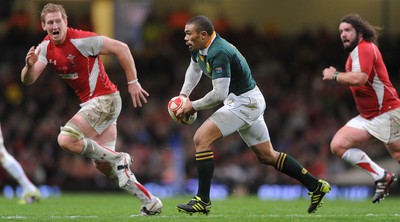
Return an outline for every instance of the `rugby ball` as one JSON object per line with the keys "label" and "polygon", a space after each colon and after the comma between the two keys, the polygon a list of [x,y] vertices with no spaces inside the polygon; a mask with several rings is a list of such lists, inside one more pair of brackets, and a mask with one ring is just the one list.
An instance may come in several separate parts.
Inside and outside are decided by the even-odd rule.
{"label": "rugby ball", "polygon": [[192,124],[197,118],[197,112],[191,115],[184,114],[182,117],[178,118],[178,117],[176,114],[184,105],[187,99],[187,98],[180,96],[176,96],[171,99],[168,104],[168,112],[172,119],[179,124],[188,125]]}

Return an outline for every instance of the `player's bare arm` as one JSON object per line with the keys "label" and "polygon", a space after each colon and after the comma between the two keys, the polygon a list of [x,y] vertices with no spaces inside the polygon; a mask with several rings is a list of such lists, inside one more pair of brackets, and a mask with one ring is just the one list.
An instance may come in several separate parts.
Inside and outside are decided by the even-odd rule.
{"label": "player's bare arm", "polygon": [[100,55],[107,55],[112,54],[116,56],[119,62],[125,73],[127,79],[128,85],[128,91],[131,95],[134,107],[142,107],[142,102],[147,103],[147,97],[149,96],[148,92],[143,89],[138,81],[136,68],[134,60],[129,48],[126,44],[120,41],[110,38],[103,36],[103,44],[100,51]]}
{"label": "player's bare arm", "polygon": [[336,70],[336,68],[332,67],[326,68],[324,69],[322,73],[323,77],[323,80],[334,80],[342,84],[347,85],[354,86],[358,86],[366,84],[368,80],[368,76],[366,73],[362,72],[340,72]]}
{"label": "player's bare arm", "polygon": [[41,62],[38,62],[38,56],[40,52],[40,47],[37,52],[35,52],[35,48],[33,45],[29,50],[27,54],[25,59],[26,63],[24,67],[21,72],[21,80],[23,84],[30,85],[34,83],[43,71],[46,66],[47,65]]}

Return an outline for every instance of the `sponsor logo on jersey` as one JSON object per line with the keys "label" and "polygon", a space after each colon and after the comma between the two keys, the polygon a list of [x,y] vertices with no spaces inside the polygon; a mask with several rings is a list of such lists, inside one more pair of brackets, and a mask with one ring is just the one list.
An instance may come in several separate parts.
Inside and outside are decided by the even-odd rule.
{"label": "sponsor logo on jersey", "polygon": [[70,74],[59,74],[59,76],[63,79],[67,79],[71,80],[78,79],[78,73],[74,73]]}
{"label": "sponsor logo on jersey", "polygon": [[222,67],[217,67],[216,69],[215,67],[215,72],[218,73],[222,73],[223,70]]}

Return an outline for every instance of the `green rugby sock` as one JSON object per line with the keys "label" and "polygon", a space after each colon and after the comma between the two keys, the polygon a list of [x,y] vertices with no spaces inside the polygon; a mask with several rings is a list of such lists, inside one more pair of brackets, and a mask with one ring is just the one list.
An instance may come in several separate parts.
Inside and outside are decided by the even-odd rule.
{"label": "green rugby sock", "polygon": [[206,150],[208,151],[197,152],[196,155],[196,161],[198,173],[198,189],[197,196],[201,198],[204,202],[208,203],[210,200],[210,189],[214,168],[214,160],[213,151],[211,150]]}
{"label": "green rugby sock", "polygon": [[318,179],[317,179],[308,172],[297,160],[290,156],[285,153],[281,152],[276,163],[275,168],[279,171],[291,177],[296,179],[306,186],[306,187],[309,191],[313,191],[317,189],[318,183]]}

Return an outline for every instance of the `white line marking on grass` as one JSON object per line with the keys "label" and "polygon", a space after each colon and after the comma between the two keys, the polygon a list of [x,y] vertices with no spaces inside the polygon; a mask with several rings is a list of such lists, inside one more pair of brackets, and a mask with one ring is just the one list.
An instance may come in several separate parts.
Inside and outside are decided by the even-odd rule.
{"label": "white line marking on grass", "polygon": [[[337,218],[338,216],[339,215],[329,214],[289,214],[285,215],[273,214],[266,214],[264,215],[248,215],[249,217],[254,218],[284,218],[282,217],[289,218],[309,218],[313,217],[318,218]],[[342,214],[339,216],[344,217],[362,217],[366,216],[373,217],[400,217],[400,214],[394,213],[396,214],[376,214],[356,215],[344,215]]]}
{"label": "white line marking on grass", "polygon": [[1,216],[0,218],[3,219],[26,219],[29,217],[23,216],[14,215],[12,216]]}
{"label": "white line marking on grass", "polygon": [[128,216],[131,218],[138,217],[147,217],[162,218],[178,218],[181,216],[179,215],[174,215],[170,216],[164,215],[158,215],[144,216],[139,214],[136,214]]}
{"label": "white line marking on grass", "polygon": [[[98,216],[92,215],[86,216],[76,215],[72,215],[70,216],[49,216],[49,218],[54,219],[66,219],[64,218],[73,219],[77,219],[98,218]],[[22,220],[36,218],[34,217],[30,217],[24,216],[15,215],[11,216],[0,216],[0,219],[14,220],[17,219]]]}
{"label": "white line marking on grass", "polygon": [[376,217],[389,216],[400,217],[400,214],[368,214],[365,216]]}
{"label": "white line marking on grass", "polygon": [[69,216],[50,216],[50,218],[55,219],[66,218],[73,219],[80,218],[78,219],[83,218],[96,218],[99,216],[92,215],[86,216],[76,215],[73,215]]}

